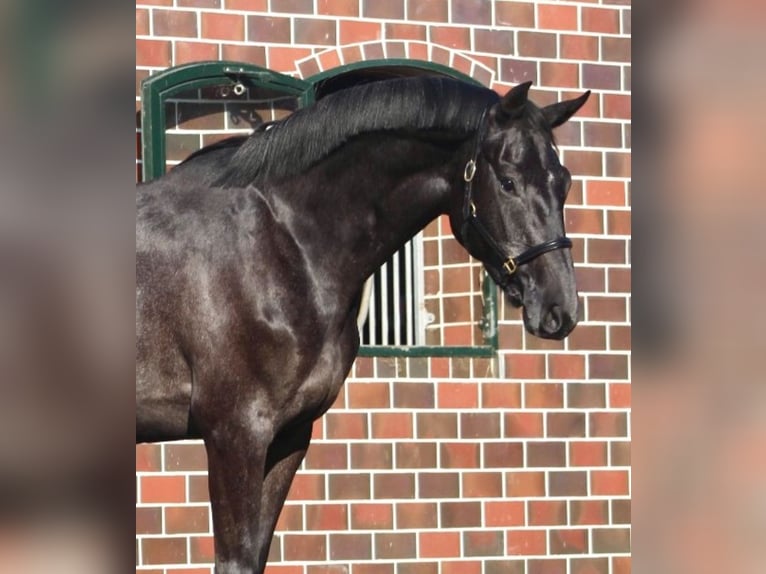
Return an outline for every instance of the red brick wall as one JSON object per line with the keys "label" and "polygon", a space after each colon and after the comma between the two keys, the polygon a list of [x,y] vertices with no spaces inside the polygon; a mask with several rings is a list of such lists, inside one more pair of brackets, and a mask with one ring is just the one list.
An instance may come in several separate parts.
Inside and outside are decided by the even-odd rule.
{"label": "red brick wall", "polygon": [[[520,81],[534,79],[533,99],[543,104],[590,89],[594,92],[585,108],[557,134],[563,159],[575,178],[566,209],[567,232],[573,239],[582,310],[581,323],[566,342],[546,342],[525,334],[518,311],[500,304],[500,349],[496,359],[358,359],[338,403],[315,427],[315,439],[283,513],[272,551],[271,574],[365,574],[624,573],[630,571],[630,15],[630,1],[529,2],[470,0],[155,0],[136,4],[137,83],[152,72],[190,61],[221,58],[245,61],[303,77],[346,63],[388,57],[426,59],[454,67],[501,91]],[[143,572],[210,572],[212,546],[203,449],[197,442],[137,446],[137,569]],[[431,294],[438,305],[461,305],[459,297],[444,298],[451,285],[474,281],[469,261],[452,260],[448,225],[444,220],[431,225],[429,237],[443,243]],[[471,324],[443,336],[460,343]]]}

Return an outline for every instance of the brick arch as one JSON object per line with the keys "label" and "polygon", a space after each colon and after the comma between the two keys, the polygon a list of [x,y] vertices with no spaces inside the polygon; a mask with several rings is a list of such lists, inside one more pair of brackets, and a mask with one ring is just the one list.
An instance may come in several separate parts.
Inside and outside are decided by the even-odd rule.
{"label": "brick arch", "polygon": [[296,71],[300,78],[307,78],[313,75],[342,65],[369,60],[404,58],[426,61],[451,67],[473,78],[484,86],[491,87],[495,86],[495,72],[483,63],[460,51],[421,41],[407,40],[385,40],[350,44],[331,48],[296,61]]}

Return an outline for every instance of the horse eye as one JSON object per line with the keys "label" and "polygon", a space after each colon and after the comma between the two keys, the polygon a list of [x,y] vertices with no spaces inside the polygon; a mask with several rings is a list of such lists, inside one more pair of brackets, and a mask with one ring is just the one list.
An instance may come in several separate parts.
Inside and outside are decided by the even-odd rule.
{"label": "horse eye", "polygon": [[513,192],[515,189],[515,185],[513,180],[509,178],[502,178],[500,181],[501,185],[506,192]]}

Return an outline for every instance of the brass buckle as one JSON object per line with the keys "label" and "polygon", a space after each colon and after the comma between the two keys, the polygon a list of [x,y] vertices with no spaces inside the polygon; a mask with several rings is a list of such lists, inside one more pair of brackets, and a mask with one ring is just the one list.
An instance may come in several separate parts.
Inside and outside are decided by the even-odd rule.
{"label": "brass buckle", "polygon": [[476,162],[472,159],[467,162],[464,171],[464,181],[467,183],[472,181],[476,172]]}
{"label": "brass buckle", "polygon": [[509,257],[502,266],[509,275],[513,275],[517,269],[517,265],[513,257]]}

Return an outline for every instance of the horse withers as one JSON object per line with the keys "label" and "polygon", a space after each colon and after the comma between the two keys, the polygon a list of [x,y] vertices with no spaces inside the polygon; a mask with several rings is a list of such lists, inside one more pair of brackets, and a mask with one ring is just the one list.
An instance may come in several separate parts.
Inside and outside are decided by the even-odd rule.
{"label": "horse withers", "polygon": [[556,155],[552,130],[566,121],[585,103],[588,95],[540,108],[528,99],[529,83],[518,85],[501,98],[491,90],[444,78],[411,78],[381,81],[339,91],[250,136],[199,154],[185,166],[138,188],[136,241],[137,315],[137,442],[202,438],[207,450],[217,573],[263,572],[275,525],[292,480],[308,448],[313,422],[333,404],[359,348],[357,317],[364,281],[411,237],[437,216],[447,213],[458,241],[479,260],[514,305],[522,306],[525,327],[532,335],[561,339],[576,325],[578,300],[569,240],[564,232],[563,210],[571,176]]}

